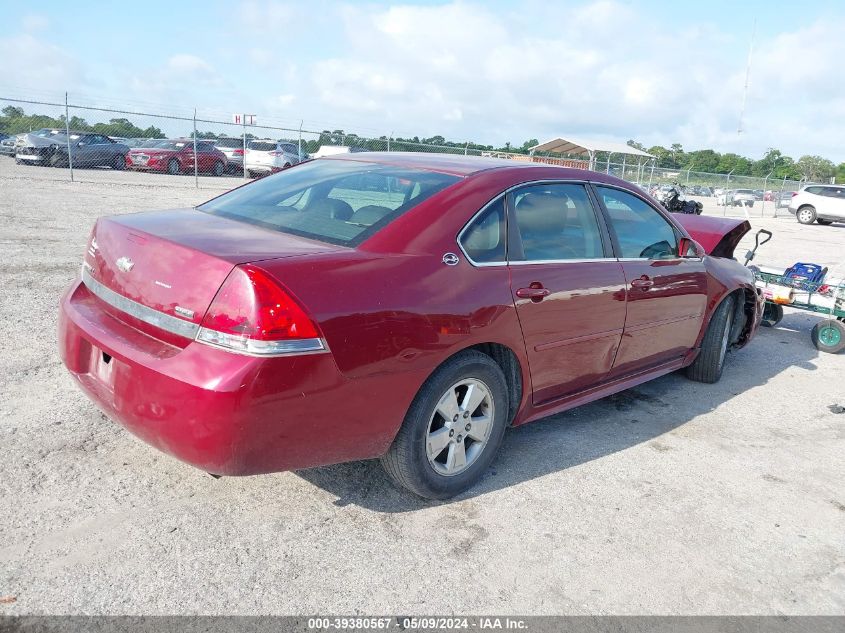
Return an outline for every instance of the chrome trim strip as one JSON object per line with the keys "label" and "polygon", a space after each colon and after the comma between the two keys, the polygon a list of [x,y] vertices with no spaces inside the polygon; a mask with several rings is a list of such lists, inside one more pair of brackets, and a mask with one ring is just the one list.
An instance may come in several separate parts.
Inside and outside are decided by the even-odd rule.
{"label": "chrome trim strip", "polygon": [[572,259],[540,260],[518,260],[509,262],[510,266],[519,265],[548,264],[570,264],[589,263],[618,262],[616,258],[609,257],[607,258],[594,258]]}
{"label": "chrome trim strip", "polygon": [[82,271],[82,279],[84,284],[93,294],[106,303],[119,310],[137,319],[171,333],[194,340],[199,330],[199,325],[158,311],[125,297],[110,289],[94,278],[86,264]]}
{"label": "chrome trim strip", "polygon": [[220,332],[206,328],[200,327],[196,338],[197,342],[230,352],[256,357],[269,357],[310,354],[328,352],[327,346],[323,338],[296,339],[275,341],[259,341]]}

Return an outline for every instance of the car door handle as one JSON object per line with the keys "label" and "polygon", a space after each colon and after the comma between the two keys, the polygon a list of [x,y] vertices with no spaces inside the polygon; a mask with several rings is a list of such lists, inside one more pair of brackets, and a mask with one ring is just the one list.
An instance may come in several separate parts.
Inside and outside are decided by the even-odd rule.
{"label": "car door handle", "polygon": [[550,291],[539,284],[533,284],[529,287],[525,288],[519,288],[516,292],[517,297],[525,299],[530,299],[533,301],[539,301],[549,295]]}
{"label": "car door handle", "polygon": [[654,286],[654,281],[644,275],[642,277],[632,280],[631,285],[634,288],[643,290],[647,290],[653,286]]}

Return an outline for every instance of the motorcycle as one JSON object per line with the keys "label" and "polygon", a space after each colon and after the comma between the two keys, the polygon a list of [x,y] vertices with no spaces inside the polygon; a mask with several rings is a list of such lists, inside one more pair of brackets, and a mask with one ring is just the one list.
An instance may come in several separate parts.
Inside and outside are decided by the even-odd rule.
{"label": "motorcycle", "polygon": [[677,186],[673,186],[666,193],[660,201],[666,209],[672,213],[691,214],[700,215],[703,210],[703,204],[699,202],[684,199],[681,192]]}

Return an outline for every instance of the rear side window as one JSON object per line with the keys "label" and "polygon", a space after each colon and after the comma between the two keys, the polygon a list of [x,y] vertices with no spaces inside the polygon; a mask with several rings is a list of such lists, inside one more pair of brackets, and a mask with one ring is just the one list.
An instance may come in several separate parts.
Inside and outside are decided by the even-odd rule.
{"label": "rear side window", "polygon": [[821,195],[823,191],[822,187],[815,186],[811,186],[804,189],[805,192],[808,193],[816,195]]}
{"label": "rear side window", "polygon": [[347,160],[324,160],[305,163],[222,195],[198,207],[202,211],[280,231],[340,245],[353,246],[359,244],[398,217],[432,195],[459,181],[458,177],[434,172]]}
{"label": "rear side window", "polygon": [[573,184],[550,184],[526,187],[513,194],[513,207],[516,226],[520,239],[513,242],[515,251],[508,256],[511,261],[551,261],[603,258],[604,254],[597,218],[584,186]]}
{"label": "rear side window", "polygon": [[635,259],[673,259],[678,257],[677,235],[673,226],[657,211],[641,199],[629,193],[620,190],[598,186],[596,188],[609,214],[611,227],[614,231],[621,249],[621,257]]}
{"label": "rear side window", "polygon": [[460,243],[468,258],[477,263],[504,263],[506,256],[505,242],[506,238],[506,231],[504,197],[500,198],[489,204],[485,211],[466,228],[460,238]]}

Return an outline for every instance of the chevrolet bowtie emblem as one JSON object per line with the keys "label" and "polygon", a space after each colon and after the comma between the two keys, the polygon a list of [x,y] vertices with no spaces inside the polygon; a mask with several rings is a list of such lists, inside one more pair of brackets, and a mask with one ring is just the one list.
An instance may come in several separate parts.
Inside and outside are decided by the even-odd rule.
{"label": "chevrolet bowtie emblem", "polygon": [[134,262],[130,258],[126,257],[121,257],[116,261],[116,265],[119,270],[123,272],[129,272],[134,266]]}

